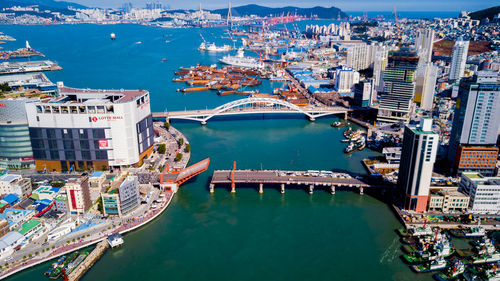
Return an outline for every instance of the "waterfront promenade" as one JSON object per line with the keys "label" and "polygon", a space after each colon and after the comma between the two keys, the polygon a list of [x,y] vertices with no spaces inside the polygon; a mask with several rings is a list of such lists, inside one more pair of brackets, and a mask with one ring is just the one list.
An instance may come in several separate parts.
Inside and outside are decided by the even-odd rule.
{"label": "waterfront promenade", "polygon": [[[43,242],[47,235],[46,233],[31,243],[12,254],[7,261],[2,261],[2,270],[0,273],[0,280],[26,269],[80,249],[88,247],[105,240],[110,235],[116,233],[124,234],[139,228],[152,221],[164,212],[170,204],[174,194],[173,192],[163,192],[152,187],[152,183],[150,183],[151,192],[150,197],[146,204],[142,204],[135,210],[126,216],[119,218],[118,217],[98,220],[98,224],[84,230],[69,234],[55,241]],[[171,136],[175,136],[177,140],[183,137],[185,141],[185,136],[173,127],[169,129],[161,131],[163,141],[169,140]],[[187,153],[180,165],[187,166],[191,153]],[[144,166],[140,168],[131,168],[130,170],[135,173],[144,172]],[[182,146],[176,141],[178,146],[176,151],[182,150],[188,142],[186,140]],[[153,208],[154,202],[161,203]],[[164,154],[167,159],[167,164],[169,156]],[[175,155],[169,160],[173,161]]]}

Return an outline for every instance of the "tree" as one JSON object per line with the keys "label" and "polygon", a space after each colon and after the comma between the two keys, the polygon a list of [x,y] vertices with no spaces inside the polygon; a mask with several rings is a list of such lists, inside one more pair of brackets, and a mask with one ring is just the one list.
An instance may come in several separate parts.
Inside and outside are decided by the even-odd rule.
{"label": "tree", "polygon": [[188,153],[190,152],[190,144],[186,144],[185,148],[185,152]]}
{"label": "tree", "polygon": [[184,143],[184,139],[182,138],[180,138],[178,142],[181,147]]}
{"label": "tree", "polygon": [[158,153],[161,154],[165,154],[166,150],[166,145],[164,143],[160,143],[162,144],[159,144],[158,149]]}
{"label": "tree", "polygon": [[182,160],[183,156],[183,154],[182,153],[178,153],[175,158],[175,161],[178,162]]}
{"label": "tree", "polygon": [[30,259],[32,256],[31,252],[28,256]]}
{"label": "tree", "polygon": [[164,122],[164,127],[165,127],[167,131],[169,130],[171,126],[169,122]]}

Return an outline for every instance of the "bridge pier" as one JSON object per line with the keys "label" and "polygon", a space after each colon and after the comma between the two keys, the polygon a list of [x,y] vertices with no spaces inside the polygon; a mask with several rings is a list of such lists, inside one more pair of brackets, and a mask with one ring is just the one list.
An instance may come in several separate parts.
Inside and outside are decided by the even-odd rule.
{"label": "bridge pier", "polygon": [[262,194],[263,192],[263,183],[260,183],[259,186],[259,193]]}
{"label": "bridge pier", "polygon": [[313,194],[314,189],[314,185],[312,183],[309,187],[309,194]]}
{"label": "bridge pier", "polygon": [[210,193],[214,193],[214,184],[210,184],[209,187],[209,189]]}
{"label": "bridge pier", "polygon": [[333,184],[331,187],[331,194],[334,195],[335,193],[335,187]]}
{"label": "bridge pier", "polygon": [[203,120],[204,121],[199,122],[202,124],[200,125],[206,125],[207,123],[207,122]]}
{"label": "bridge pier", "polygon": [[283,182],[281,185],[281,194],[284,194],[285,192],[285,185]]}
{"label": "bridge pier", "polygon": [[231,187],[231,193],[236,193],[235,185],[233,184]]}
{"label": "bridge pier", "polygon": [[359,187],[359,191],[360,195],[363,195],[364,193],[364,188],[363,187]]}
{"label": "bridge pier", "polygon": [[308,121],[314,122],[315,120],[315,118],[311,116],[307,118],[310,120]]}

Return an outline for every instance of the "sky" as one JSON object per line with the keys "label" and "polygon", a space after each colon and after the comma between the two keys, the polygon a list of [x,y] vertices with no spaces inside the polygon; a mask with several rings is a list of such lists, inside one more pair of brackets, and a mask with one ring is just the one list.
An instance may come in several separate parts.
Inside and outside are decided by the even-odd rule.
{"label": "sky", "polygon": [[[249,4],[258,4],[272,7],[293,6],[303,7],[322,6],[335,6],[345,11],[392,11],[395,3],[398,11],[463,11],[461,10],[472,11],[479,10],[493,6],[495,1],[491,0],[337,0],[333,1],[319,0],[242,0],[231,0],[232,6],[237,6]],[[228,0],[185,0],[181,1],[165,0],[66,0],[78,3],[91,7],[112,8],[120,7],[124,2],[131,2],[134,7],[144,7],[147,2],[154,2],[158,1],[164,5],[168,5],[172,8],[187,9],[198,9],[200,1],[204,9],[214,9],[227,7]]]}

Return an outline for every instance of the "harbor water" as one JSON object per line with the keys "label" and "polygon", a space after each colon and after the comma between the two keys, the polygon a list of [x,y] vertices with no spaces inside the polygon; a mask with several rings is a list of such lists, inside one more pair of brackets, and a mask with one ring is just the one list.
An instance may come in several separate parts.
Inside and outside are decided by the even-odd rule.
{"label": "harbor water", "polygon": [[[305,189],[289,189],[282,195],[277,189],[265,188],[263,194],[258,194],[256,186],[240,186],[234,195],[224,188],[216,188],[214,195],[208,192],[208,183],[213,169],[229,169],[235,160],[238,168],[308,170],[343,170],[364,174],[361,159],[377,154],[367,149],[348,156],[343,153],[345,144],[340,142],[343,129],[331,128],[330,123],[338,119],[332,117],[310,122],[302,116],[289,116],[275,119],[260,116],[220,121],[209,121],[207,127],[196,123],[173,123],[189,139],[192,149],[191,164],[210,156],[211,162],[209,170],[183,185],[164,214],[148,225],[124,236],[124,247],[108,251],[85,276],[83,280],[363,280],[430,280],[430,274],[416,275],[400,259],[401,252],[399,239],[394,230],[401,226],[388,206],[371,196],[344,191],[331,195],[325,190],[318,189],[310,196]],[[225,36],[221,28],[199,29],[164,29],[135,25],[58,25],[54,26],[0,26],[0,31],[15,37],[17,41],[2,45],[6,50],[23,46],[25,40],[29,40],[32,47],[44,53],[47,59],[56,61],[64,70],[46,74],[54,82],[63,81],[66,86],[87,88],[146,89],[151,92],[151,109],[155,111],[211,108],[241,97],[237,96],[218,96],[213,92],[181,94],[175,90],[186,85],[171,82],[174,70],[181,66],[216,63],[221,54],[200,53],[197,48],[201,42],[200,31],[207,40],[222,43],[233,43],[218,37]],[[49,262],[12,276],[7,280],[41,280]],[[258,89],[264,93],[270,93],[272,88],[281,85],[264,82]],[[109,36],[114,31],[117,40],[111,41]]]}

